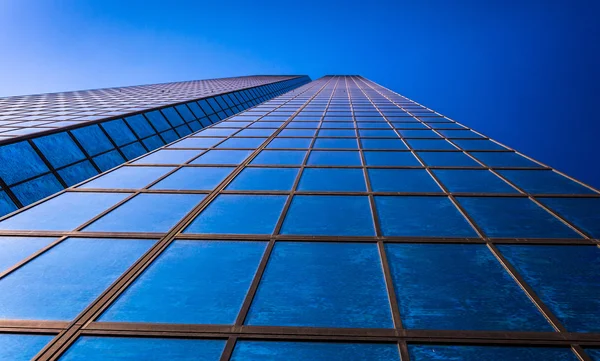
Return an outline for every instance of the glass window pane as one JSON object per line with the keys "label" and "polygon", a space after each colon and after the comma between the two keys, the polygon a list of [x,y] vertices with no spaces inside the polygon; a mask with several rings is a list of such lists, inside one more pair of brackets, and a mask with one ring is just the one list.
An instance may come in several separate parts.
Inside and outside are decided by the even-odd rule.
{"label": "glass window pane", "polygon": [[127,159],[128,160],[130,160],[138,157],[143,154],[147,153],[147,150],[138,142],[134,142],[134,143],[124,146],[120,148],[123,153]]}
{"label": "glass window pane", "polygon": [[34,138],[33,141],[50,163],[55,168],[64,166],[86,158],[81,150],[66,132],[63,132],[38,138]]}
{"label": "glass window pane", "polygon": [[578,359],[572,351],[568,348],[532,347],[505,346],[443,345],[409,345],[409,354],[412,361],[456,361],[454,360],[467,361],[497,360],[510,361],[577,361]]}
{"label": "glass window pane", "polygon": [[591,348],[586,348],[585,350],[587,354],[591,357],[593,361],[600,361],[600,349],[598,348],[595,349]]}
{"label": "glass window pane", "polygon": [[499,249],[544,302],[566,327],[569,332],[600,332],[600,320],[597,313],[600,308],[600,284],[598,276],[600,272],[600,248],[593,246],[523,245],[498,245]]}
{"label": "glass window pane", "polygon": [[265,142],[266,138],[240,138],[234,137],[226,140],[222,143],[217,146],[217,148],[228,148],[249,149],[254,149],[258,147]]}
{"label": "glass window pane", "polygon": [[63,186],[53,174],[46,174],[15,186],[11,187],[13,193],[22,204],[27,205],[51,195],[64,189]]}
{"label": "glass window pane", "polygon": [[303,161],[307,151],[299,150],[263,150],[254,158],[250,164],[261,165],[301,165]]}
{"label": "glass window pane", "polygon": [[365,161],[368,166],[421,166],[418,160],[413,156],[411,152],[387,151],[364,151]]}
{"label": "glass window pane", "polygon": [[93,156],[98,154],[109,150],[114,148],[112,144],[107,137],[102,131],[98,125],[93,125],[85,127],[71,130],[73,135],[86,151],[89,155]]}
{"label": "glass window pane", "polygon": [[303,191],[326,191],[349,192],[353,191],[358,192],[366,192],[366,187],[363,169],[325,168],[305,168],[303,172],[298,186],[298,190]]}
{"label": "glass window pane", "polygon": [[240,340],[236,344],[231,361],[278,361],[282,360],[291,361],[303,361],[307,360],[320,361],[399,361],[399,356],[397,344],[341,343],[335,342],[305,342]]}
{"label": "glass window pane", "polygon": [[422,169],[369,169],[368,172],[372,190],[376,192],[443,192],[426,170]]}
{"label": "glass window pane", "polygon": [[474,156],[481,161],[487,165],[491,167],[542,167],[538,164],[524,157],[512,152],[471,152],[470,154]]}
{"label": "glass window pane", "polygon": [[0,164],[2,165],[0,168],[0,177],[9,185],[43,173],[48,171],[48,167],[44,164],[42,160],[33,149],[26,141],[0,146]]}
{"label": "glass window pane", "polygon": [[34,358],[35,355],[48,343],[52,340],[53,336],[51,335],[39,335],[17,334],[0,334],[0,360],[21,361],[28,361]]}
{"label": "glass window pane", "polygon": [[70,320],[74,318],[123,273],[128,267],[151,247],[154,242],[149,240],[95,239],[67,239],[19,269],[0,280],[0,318],[5,319]]}
{"label": "glass window pane", "polygon": [[498,172],[526,192],[533,194],[596,194],[592,190],[577,183],[553,171],[549,170],[499,170]]}
{"label": "glass window pane", "polygon": [[167,167],[124,166],[84,184],[77,188],[117,189],[141,189],[175,168]]}
{"label": "glass window pane", "polygon": [[596,198],[539,198],[537,199],[550,208],[575,225],[595,238],[600,238],[600,199]]}
{"label": "glass window pane", "polygon": [[135,161],[134,164],[183,164],[187,162],[191,159],[199,155],[203,151],[199,150],[173,150],[163,149],[155,152]]}
{"label": "glass window pane", "polygon": [[95,193],[67,192],[60,195],[29,209],[28,209],[0,222],[0,229],[7,230],[72,230],[130,195],[126,193]]}
{"label": "glass window pane", "polygon": [[358,144],[356,139],[332,138],[317,138],[314,144],[314,148],[333,149],[358,149]]}
{"label": "glass window pane", "polygon": [[404,327],[414,329],[543,331],[552,332],[552,328],[519,286],[503,268],[485,245],[475,244],[386,244],[386,250]]}
{"label": "glass window pane", "polygon": [[170,229],[202,200],[206,196],[198,194],[139,194],[133,198],[85,228],[84,231],[125,232],[166,232]]}
{"label": "glass window pane", "polygon": [[310,165],[317,165],[340,166],[361,166],[362,164],[359,152],[357,151],[312,151],[309,156],[307,164]]}
{"label": "glass window pane", "polygon": [[139,138],[144,138],[156,133],[143,115],[139,114],[130,117],[126,117],[125,120],[130,126]]}
{"label": "glass window pane", "polygon": [[235,168],[227,167],[183,167],[167,177],[155,185],[150,188],[152,189],[181,190],[211,190],[221,183],[233,170]]}
{"label": "glass window pane", "polygon": [[77,360],[100,361],[110,360],[115,361],[126,361],[143,360],[152,361],[156,360],[189,361],[218,361],[225,345],[225,340],[185,339],[173,339],[122,337],[124,338],[111,337],[81,336],[62,356],[59,361],[73,361]]}
{"label": "glass window pane", "polygon": [[390,196],[376,196],[375,201],[383,236],[410,236],[433,237],[477,237],[476,233],[458,210],[447,197]]}
{"label": "glass window pane", "polygon": [[401,139],[377,139],[361,138],[361,142],[363,149],[383,149],[400,150],[404,150],[408,149],[404,143]]}
{"label": "glass window pane", "polygon": [[55,238],[41,237],[0,237],[0,273],[11,267],[17,263],[23,260],[39,250],[45,247],[55,240]]}
{"label": "glass window pane", "polygon": [[290,191],[296,178],[299,168],[245,168],[232,182],[226,189],[229,190],[256,191],[260,190],[271,191]]}
{"label": "glass window pane", "polygon": [[136,136],[133,133],[127,126],[122,119],[112,120],[114,121],[103,122],[101,125],[117,145],[120,146],[137,140]]}
{"label": "glass window pane", "polygon": [[393,327],[390,308],[378,250],[376,244],[352,243],[296,242],[277,242],[272,253],[249,312],[246,324],[253,325],[330,327],[363,328],[384,328]]}
{"label": "glass window pane", "polygon": [[146,322],[196,324],[233,324],[242,305],[266,246],[266,242],[212,241],[176,241],[130,286],[108,310],[100,317],[99,321],[114,322]]}
{"label": "glass window pane", "polygon": [[373,236],[375,233],[368,196],[325,196],[295,195],[292,201],[281,230],[281,234],[306,235],[353,236]]}
{"label": "glass window pane", "polygon": [[69,166],[58,171],[59,175],[67,185],[67,186],[71,186],[78,183],[90,178],[98,174],[99,173],[93,166],[90,161],[84,161],[73,165]]}
{"label": "glass window pane", "polygon": [[470,158],[462,152],[418,152],[418,156],[429,166],[436,166],[469,167],[482,167],[477,162]]}
{"label": "glass window pane", "polygon": [[125,161],[116,149],[112,151],[108,152],[93,158],[94,163],[97,165],[101,172],[103,172],[113,168]]}
{"label": "glass window pane", "polygon": [[312,138],[274,138],[267,146],[267,148],[281,148],[285,149],[290,148],[308,148],[312,142]]}
{"label": "glass window pane", "polygon": [[452,139],[452,141],[464,150],[508,150],[497,143],[489,140],[482,140],[460,139]]}
{"label": "glass window pane", "polygon": [[287,196],[269,195],[238,195],[222,194],[217,197],[191,224],[184,233],[234,234],[271,234],[275,227],[276,223],[283,208]]}
{"label": "glass window pane", "polygon": [[415,150],[456,150],[456,148],[450,143],[445,140],[441,139],[406,139],[406,142]]}
{"label": "glass window pane", "polygon": [[517,193],[519,192],[503,180],[488,170],[443,170],[437,169],[433,171],[436,176],[447,189],[451,192],[491,193]]}
{"label": "glass window pane", "polygon": [[251,150],[210,150],[191,162],[191,164],[212,164],[233,165],[237,165],[243,162],[253,151]]}
{"label": "glass window pane", "polygon": [[569,228],[553,216],[527,198],[469,197],[459,197],[458,200],[461,205],[488,237],[566,238],[581,238],[577,233]]}
{"label": "glass window pane", "polygon": [[171,128],[171,127],[168,123],[164,117],[160,112],[161,111],[155,110],[157,111],[153,111],[144,113],[144,114],[149,120],[156,129],[160,132]]}
{"label": "glass window pane", "polygon": [[5,191],[0,191],[0,217],[5,215],[17,209],[16,205],[14,203],[6,193]]}

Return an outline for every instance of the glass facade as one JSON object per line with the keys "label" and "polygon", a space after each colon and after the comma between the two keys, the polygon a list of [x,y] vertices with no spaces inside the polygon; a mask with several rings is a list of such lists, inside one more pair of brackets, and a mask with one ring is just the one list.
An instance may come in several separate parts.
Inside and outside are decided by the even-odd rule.
{"label": "glass facade", "polygon": [[[272,77],[247,77],[227,79],[152,85],[135,87],[52,94],[27,97],[15,97],[0,99],[0,119],[5,114],[15,114],[8,120],[0,121],[0,216],[44,198],[65,188],[74,185],[198,130],[288,91],[308,82],[308,77]],[[30,118],[32,113],[48,115],[43,120],[18,121],[23,117]],[[52,121],[56,114],[72,114],[73,119],[66,121]],[[189,139],[181,145],[190,146],[194,139]],[[176,104],[190,98],[194,100]],[[79,114],[96,114],[92,117]],[[193,99],[203,95],[203,99]]]}
{"label": "glass facade", "polygon": [[[34,205],[0,219],[0,359],[79,360],[402,360],[597,360],[600,347],[600,252],[598,245],[600,217],[600,193],[477,132],[360,76],[326,76],[259,104],[105,172]],[[58,138],[37,142],[33,153],[22,147],[10,151],[33,160],[39,149],[54,153],[63,140]],[[76,159],[76,153],[59,153],[48,165],[60,167]],[[29,171],[2,175],[15,183],[34,174]],[[184,118],[185,111],[170,107]]]}

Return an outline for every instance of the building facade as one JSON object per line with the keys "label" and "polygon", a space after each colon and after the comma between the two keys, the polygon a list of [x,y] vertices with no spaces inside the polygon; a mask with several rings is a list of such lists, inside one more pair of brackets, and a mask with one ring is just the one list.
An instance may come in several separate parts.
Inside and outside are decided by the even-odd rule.
{"label": "building facade", "polygon": [[284,93],[310,81],[306,76],[250,76],[242,77],[160,84],[71,92],[0,98],[0,216],[32,203],[180,138],[250,107]]}
{"label": "building facade", "polygon": [[394,361],[457,360],[600,360],[600,196],[597,190],[568,177],[426,107],[360,76],[326,76],[266,101],[123,164],[0,219],[0,307],[0,359],[17,360],[361,360]]}

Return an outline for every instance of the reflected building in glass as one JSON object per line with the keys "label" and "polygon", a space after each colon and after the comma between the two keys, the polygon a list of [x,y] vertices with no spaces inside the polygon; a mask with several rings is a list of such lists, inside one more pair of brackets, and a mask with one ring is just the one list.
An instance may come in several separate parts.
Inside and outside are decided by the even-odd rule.
{"label": "reflected building in glass", "polygon": [[[194,130],[190,134],[137,156],[99,175],[92,175],[36,204],[11,213],[0,220],[0,360],[76,360],[374,360],[378,361],[481,360],[600,360],[600,195],[597,191],[432,110],[360,76],[327,76],[308,83],[306,77],[290,77],[294,89]],[[62,146],[59,140],[46,149]]]}

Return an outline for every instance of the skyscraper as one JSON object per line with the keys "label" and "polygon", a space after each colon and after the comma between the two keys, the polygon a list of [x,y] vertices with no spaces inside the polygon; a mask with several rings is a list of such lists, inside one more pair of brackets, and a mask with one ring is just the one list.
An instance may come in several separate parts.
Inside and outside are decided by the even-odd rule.
{"label": "skyscraper", "polygon": [[498,143],[473,130],[360,76],[325,76],[212,125],[0,219],[0,315],[0,358],[51,360],[403,360],[600,360],[600,197],[598,191]]}

